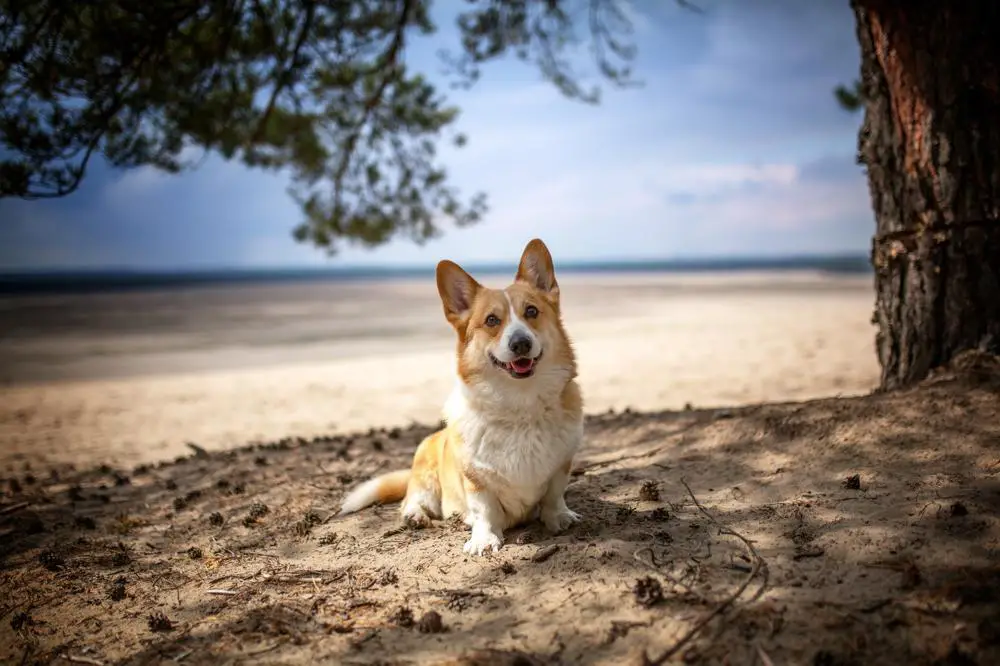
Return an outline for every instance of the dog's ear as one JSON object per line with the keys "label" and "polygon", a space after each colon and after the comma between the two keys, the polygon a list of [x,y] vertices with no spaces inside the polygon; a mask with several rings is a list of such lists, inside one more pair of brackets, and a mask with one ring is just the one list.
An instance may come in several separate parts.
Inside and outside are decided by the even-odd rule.
{"label": "dog's ear", "polygon": [[445,315],[449,322],[457,326],[468,314],[477,293],[482,286],[458,265],[451,261],[443,260],[438,263],[436,271],[437,286],[444,308]]}
{"label": "dog's ear", "polygon": [[536,238],[530,241],[523,251],[516,277],[516,280],[526,283],[540,290],[548,293],[554,298],[558,298],[559,290],[555,275],[553,261],[548,249],[542,241]]}

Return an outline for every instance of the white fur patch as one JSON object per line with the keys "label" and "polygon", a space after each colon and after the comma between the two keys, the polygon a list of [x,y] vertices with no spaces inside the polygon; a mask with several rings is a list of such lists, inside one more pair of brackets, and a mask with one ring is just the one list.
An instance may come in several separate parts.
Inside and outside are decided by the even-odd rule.
{"label": "white fur patch", "polygon": [[382,479],[376,477],[366,481],[351,491],[344,499],[339,514],[343,515],[355,512],[377,502],[379,487]]}
{"label": "white fur patch", "polygon": [[489,492],[496,498],[503,512],[503,523],[499,529],[506,529],[529,513],[545,495],[550,478],[574,455],[582,440],[583,430],[582,415],[564,412],[561,405],[559,393],[566,379],[544,381],[544,376],[537,376],[530,382],[536,387],[535,391],[520,391],[517,386],[491,391],[489,386],[473,389],[459,381],[446,405],[445,416],[461,435],[464,458],[471,467],[482,472]]}
{"label": "white fur patch", "polygon": [[531,341],[531,349],[527,356],[531,358],[537,357],[541,351],[541,344],[538,337],[528,325],[521,319],[516,311],[509,295],[505,292],[503,293],[508,303],[509,320],[495,347],[491,352],[501,362],[508,363],[513,360],[515,356],[510,349],[510,342],[516,333],[521,333],[527,336]]}
{"label": "white fur patch", "polygon": [[472,527],[471,535],[464,547],[464,551],[469,554],[480,555],[490,551],[498,551],[503,545],[503,528],[505,521],[502,508],[494,494],[488,490],[484,492],[470,493],[467,497],[467,521]]}
{"label": "white fur patch", "polygon": [[423,517],[430,519],[437,519],[442,517],[441,512],[441,501],[440,497],[424,489],[420,489],[412,492],[408,492],[401,510],[403,516],[405,520],[410,520],[421,521]]}
{"label": "white fur patch", "polygon": [[477,523],[473,525],[471,537],[464,545],[463,549],[467,554],[480,556],[492,552],[499,551],[502,546],[504,541],[502,533],[492,529],[483,523]]}

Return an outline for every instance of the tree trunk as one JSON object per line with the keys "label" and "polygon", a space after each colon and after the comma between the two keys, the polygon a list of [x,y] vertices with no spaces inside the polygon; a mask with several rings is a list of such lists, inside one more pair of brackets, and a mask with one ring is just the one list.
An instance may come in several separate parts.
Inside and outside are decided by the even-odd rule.
{"label": "tree trunk", "polygon": [[852,0],[862,57],[862,89],[866,110],[859,140],[860,160],[865,164],[877,227],[871,252],[875,271],[876,301],[873,322],[879,326],[875,344],[882,370],[881,389],[891,389],[918,381],[965,350],[976,349],[1000,354],[1000,27],[999,0]]}

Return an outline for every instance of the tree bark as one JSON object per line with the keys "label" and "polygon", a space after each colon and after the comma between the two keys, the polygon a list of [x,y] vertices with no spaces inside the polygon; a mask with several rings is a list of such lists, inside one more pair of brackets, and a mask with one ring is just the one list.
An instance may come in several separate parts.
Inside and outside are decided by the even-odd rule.
{"label": "tree bark", "polygon": [[860,158],[866,168],[877,228],[872,248],[876,293],[873,321],[878,327],[876,346],[881,369],[881,389],[889,390],[919,381],[963,351],[973,349],[1000,353],[1000,27],[1000,3],[996,0],[852,0],[861,50],[862,89],[866,110],[859,140]]}

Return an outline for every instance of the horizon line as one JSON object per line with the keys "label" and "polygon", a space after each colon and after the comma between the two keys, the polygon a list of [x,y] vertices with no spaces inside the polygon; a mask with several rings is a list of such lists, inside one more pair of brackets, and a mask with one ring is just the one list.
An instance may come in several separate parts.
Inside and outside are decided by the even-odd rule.
{"label": "horizon line", "polygon": [[[366,272],[374,274],[390,274],[404,272],[434,272],[437,262],[396,264],[360,263],[317,265],[220,265],[161,267],[104,266],[96,267],[81,266],[8,268],[0,267],[0,279],[6,280],[22,278],[70,276],[94,276],[179,277],[190,276],[283,273],[326,275]],[[729,269],[745,267],[777,268],[784,267],[817,267],[822,264],[846,262],[862,262],[870,266],[870,256],[862,252],[839,252],[835,253],[804,253],[773,255],[724,255],[685,257],[641,258],[566,259],[555,263],[563,272],[584,269],[617,269],[710,268],[714,267]],[[518,261],[474,261],[461,264],[476,271],[508,270],[517,268]]]}

